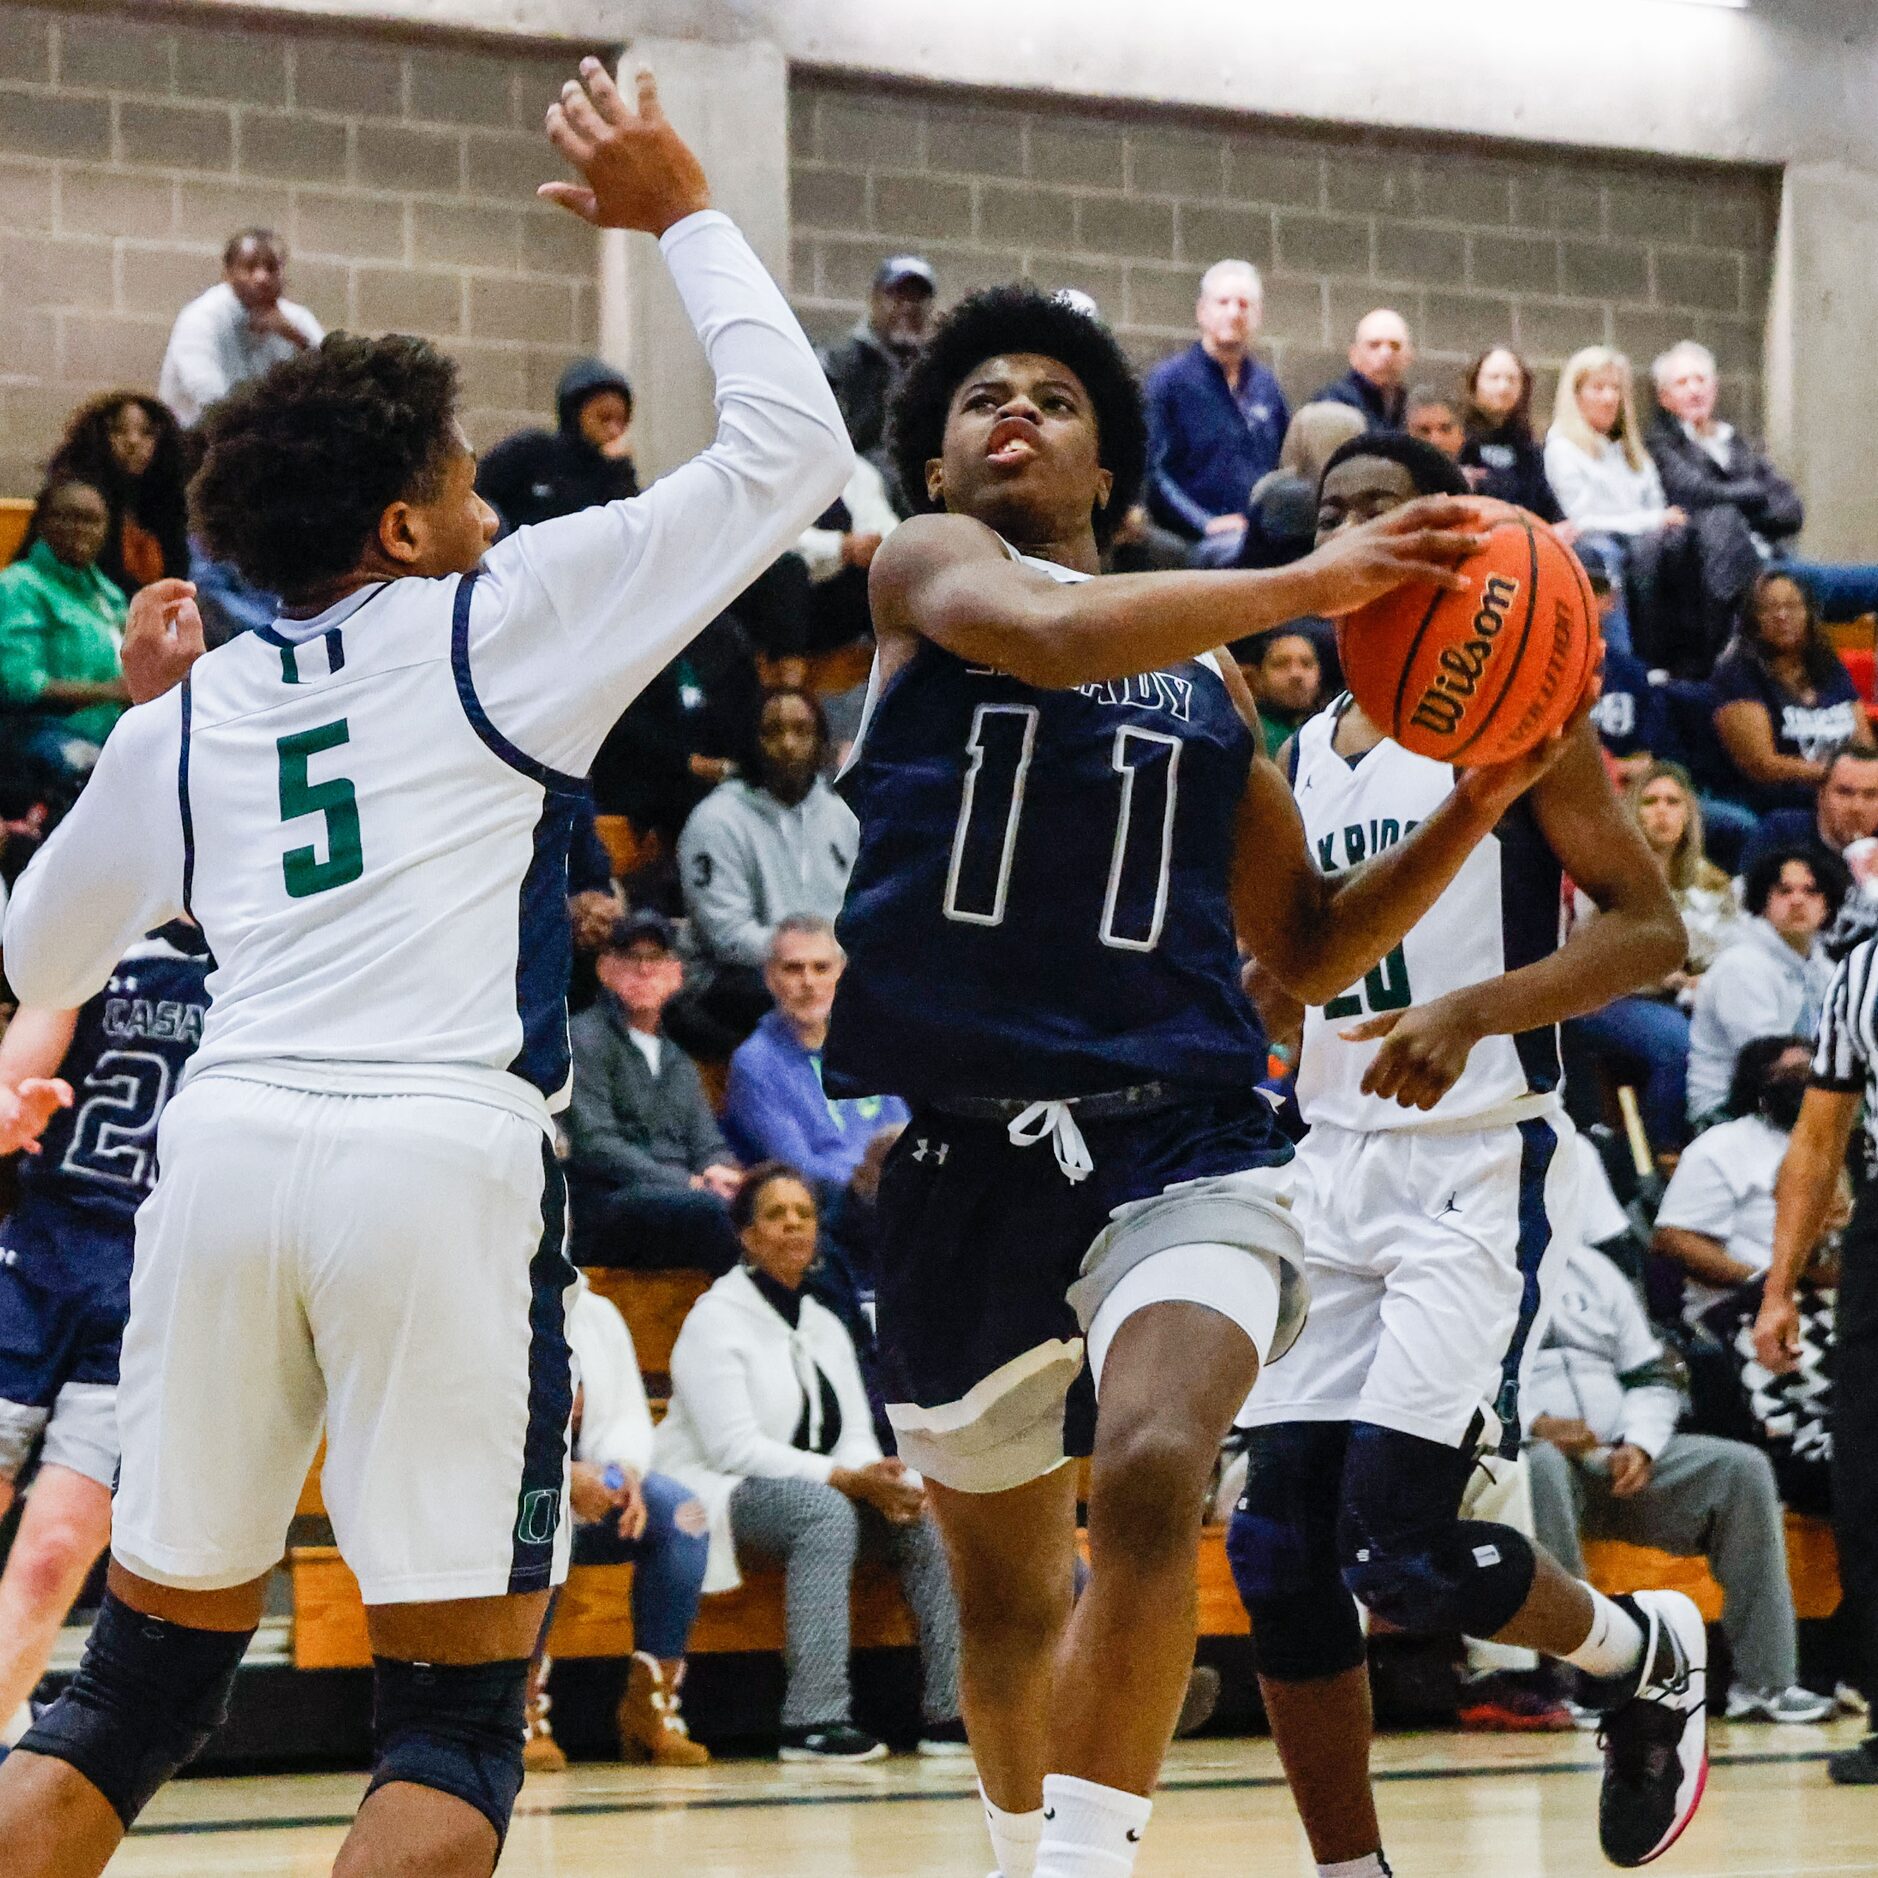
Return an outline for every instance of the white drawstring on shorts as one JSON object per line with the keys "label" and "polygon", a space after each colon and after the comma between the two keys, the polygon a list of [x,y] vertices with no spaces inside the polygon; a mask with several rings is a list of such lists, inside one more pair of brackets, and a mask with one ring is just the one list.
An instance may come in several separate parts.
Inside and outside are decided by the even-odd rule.
{"label": "white drawstring on shorts", "polygon": [[1094,1162],[1068,1102],[1056,1100],[1033,1102],[1007,1125],[1008,1138],[1014,1146],[1026,1147],[1051,1139],[1059,1169],[1071,1184],[1081,1183],[1093,1172]]}

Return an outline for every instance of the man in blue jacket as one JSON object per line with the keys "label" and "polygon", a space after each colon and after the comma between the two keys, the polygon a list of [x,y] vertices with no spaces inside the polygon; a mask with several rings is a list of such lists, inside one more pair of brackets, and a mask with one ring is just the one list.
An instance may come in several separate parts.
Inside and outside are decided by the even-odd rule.
{"label": "man in blue jacket", "polygon": [[1243,532],[1247,499],[1253,484],[1277,466],[1290,412],[1273,372],[1252,357],[1263,311],[1262,283],[1256,267],[1242,260],[1221,260],[1209,268],[1202,281],[1195,315],[1200,337],[1190,348],[1155,367],[1146,384],[1150,439],[1149,506],[1156,519],[1189,539]]}
{"label": "man in blue jacket", "polygon": [[726,1134],[747,1166],[769,1158],[788,1161],[811,1179],[825,1208],[848,1187],[876,1135],[905,1126],[908,1110],[896,1096],[832,1100],[822,1092],[822,1047],[845,958],[829,920],[813,915],[792,915],[778,922],[772,937],[764,978],[776,1005],[732,1057],[723,1122]]}

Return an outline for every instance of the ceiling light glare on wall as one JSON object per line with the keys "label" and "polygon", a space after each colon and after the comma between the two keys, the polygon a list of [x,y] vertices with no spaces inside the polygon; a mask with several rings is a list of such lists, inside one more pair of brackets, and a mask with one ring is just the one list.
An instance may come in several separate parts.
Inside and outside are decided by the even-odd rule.
{"label": "ceiling light glare on wall", "polygon": [[1747,10],[1751,4],[1751,0],[1667,0],[1672,4],[1693,5],[1724,8],[1732,10]]}

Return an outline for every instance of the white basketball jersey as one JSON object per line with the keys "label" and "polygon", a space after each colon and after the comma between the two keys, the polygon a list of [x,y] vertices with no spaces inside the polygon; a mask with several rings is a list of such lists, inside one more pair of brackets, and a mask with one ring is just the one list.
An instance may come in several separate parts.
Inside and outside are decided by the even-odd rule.
{"label": "white basketball jersey", "polygon": [[[1523,801],[1474,850],[1432,908],[1393,951],[1344,995],[1306,1013],[1296,1090],[1305,1120],[1351,1130],[1403,1129],[1489,1118],[1521,1099],[1553,1090],[1560,1079],[1555,1030],[1484,1038],[1474,1047],[1463,1075],[1432,1112],[1362,1094],[1360,1084],[1380,1044],[1344,1042],[1337,1033],[1374,1015],[1418,1005],[1529,964],[1558,948],[1562,923],[1561,869]],[[1343,758],[1331,746],[1336,726],[1349,702],[1347,694],[1301,726],[1292,745],[1291,786],[1316,863],[1327,875],[1350,869],[1405,838],[1452,793],[1453,766],[1411,753],[1388,738],[1356,759]]]}
{"label": "white basketball jersey", "polygon": [[544,1122],[567,1085],[568,837],[594,754],[625,707],[839,492],[853,461],[837,406],[799,324],[747,245],[725,217],[706,211],[669,229],[660,245],[717,376],[721,425],[712,446],[638,496],[516,531],[463,578],[399,579],[355,592],[313,620],[281,620],[202,657],[180,689],[129,712],[116,727],[77,806],[18,883],[5,932],[8,972],[24,1001],[61,1009],[91,995],[131,939],[187,908],[198,918],[218,964],[195,1076],[243,1066],[263,1080],[316,1089],[480,1094]]}

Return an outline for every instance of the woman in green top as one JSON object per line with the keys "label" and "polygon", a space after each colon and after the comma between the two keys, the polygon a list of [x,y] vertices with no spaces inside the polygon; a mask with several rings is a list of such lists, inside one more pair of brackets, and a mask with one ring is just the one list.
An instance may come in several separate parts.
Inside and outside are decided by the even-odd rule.
{"label": "woman in green top", "polygon": [[128,699],[118,657],[128,606],[119,588],[96,566],[110,527],[105,496],[89,483],[66,478],[49,484],[40,494],[30,533],[31,548],[0,573],[0,740],[16,756],[65,780],[82,780]]}

